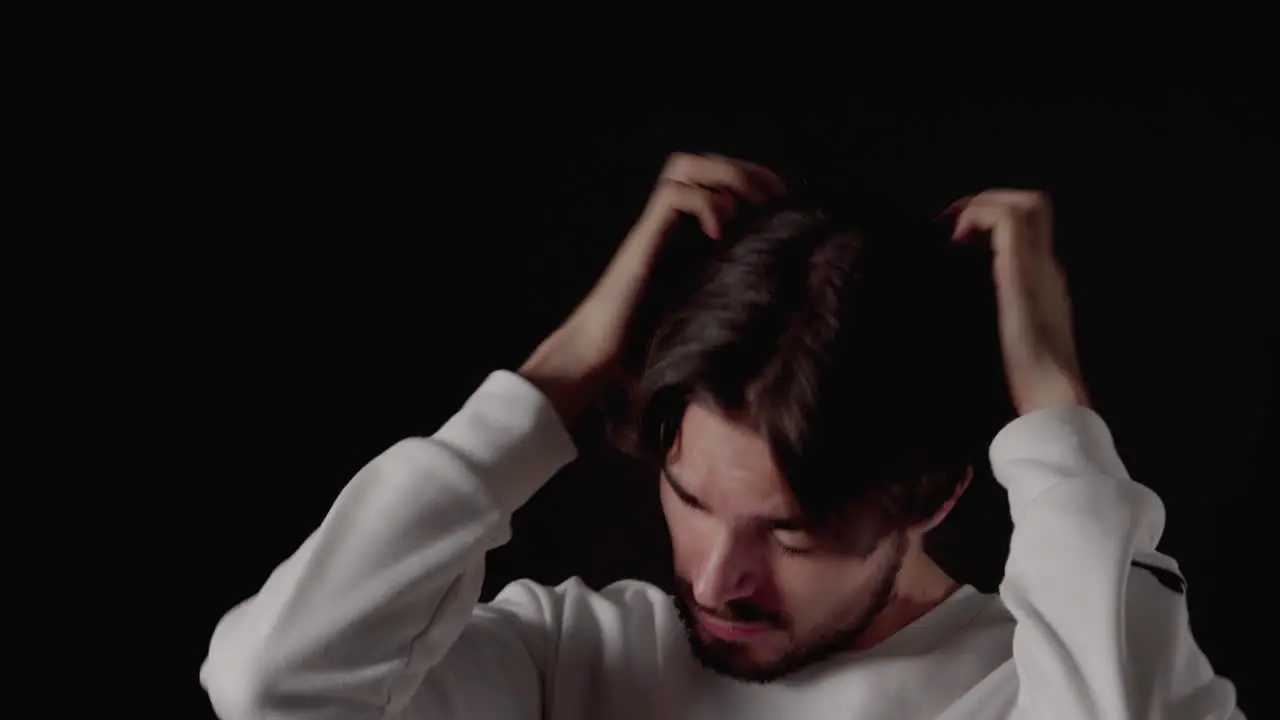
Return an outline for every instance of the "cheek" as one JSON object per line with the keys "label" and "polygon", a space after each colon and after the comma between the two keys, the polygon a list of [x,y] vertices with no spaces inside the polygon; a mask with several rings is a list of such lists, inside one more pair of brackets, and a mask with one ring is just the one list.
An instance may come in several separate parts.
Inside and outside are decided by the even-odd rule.
{"label": "cheek", "polygon": [[864,562],[826,556],[801,556],[784,558],[776,564],[774,572],[779,594],[792,615],[801,624],[822,623],[825,617],[848,607],[853,599],[858,598],[865,583],[866,570]]}
{"label": "cheek", "polygon": [[701,562],[709,551],[714,533],[710,525],[710,518],[694,510],[683,503],[664,485],[660,494],[661,504],[670,535],[674,556],[673,560],[677,573],[683,577],[688,578],[701,566]]}

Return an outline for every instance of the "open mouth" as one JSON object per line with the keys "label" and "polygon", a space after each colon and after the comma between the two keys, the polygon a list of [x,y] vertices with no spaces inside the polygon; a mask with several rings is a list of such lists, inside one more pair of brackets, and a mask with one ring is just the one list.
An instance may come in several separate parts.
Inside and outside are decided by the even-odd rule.
{"label": "open mouth", "polygon": [[772,628],[766,623],[739,623],[731,622],[711,616],[699,610],[698,615],[699,623],[706,632],[716,637],[724,640],[741,642],[760,636]]}

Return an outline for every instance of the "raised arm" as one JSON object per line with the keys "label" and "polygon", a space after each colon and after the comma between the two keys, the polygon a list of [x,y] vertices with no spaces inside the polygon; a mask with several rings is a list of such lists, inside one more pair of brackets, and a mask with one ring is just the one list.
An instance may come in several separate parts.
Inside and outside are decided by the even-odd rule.
{"label": "raised arm", "polygon": [[1019,685],[1016,716],[1024,718],[1114,720],[1212,720],[1240,717],[1232,684],[1216,675],[1194,640],[1188,622],[1184,582],[1174,561],[1155,551],[1164,527],[1164,506],[1155,492],[1131,480],[1117,454],[1108,427],[1090,407],[1076,354],[1069,298],[1063,273],[1053,256],[1051,206],[1043,193],[1013,190],[990,190],[955,203],[957,240],[987,233],[993,250],[1002,350],[1011,393],[1020,417],[1005,427],[992,443],[991,458],[997,479],[1007,489],[1015,527],[1001,595],[1016,619],[1014,659]]}
{"label": "raised arm", "polygon": [[677,155],[668,162],[647,207],[595,287],[564,324],[544,341],[517,373],[493,373],[454,417],[432,437],[403,440],[370,463],[349,482],[318,529],[272,573],[258,593],[227,613],[217,626],[199,676],[222,720],[355,720],[465,717],[537,718],[542,715],[544,682],[590,668],[555,668],[559,615],[573,587],[552,591],[527,583],[512,584],[490,605],[477,606],[486,553],[509,539],[511,514],[576,453],[566,428],[609,378],[624,345],[634,311],[659,253],[679,215],[693,215],[714,239],[739,200],[766,200],[783,190],[780,179],[761,167],[723,158]]}
{"label": "raised arm", "polygon": [[[222,720],[273,718],[396,718],[471,620],[482,584],[485,553],[508,540],[510,514],[576,453],[571,440],[551,407],[531,385],[513,374],[501,372],[491,375],[463,407],[434,437],[401,441],[365,466],[347,485],[317,530],[273,572],[259,592],[229,612],[217,626],[199,677]],[[536,626],[539,607],[527,596],[506,608],[511,623],[490,616],[470,632],[471,654],[492,657],[491,674],[500,674],[506,693],[488,696],[505,702],[505,709],[531,708],[524,717],[536,717],[540,703],[537,661],[542,659],[534,632],[515,632],[523,619]]]}
{"label": "raised arm", "polygon": [[1223,720],[1240,717],[1233,684],[1216,675],[1191,633],[1186,602],[1187,587],[1176,562],[1156,550],[1165,522],[1164,506],[1156,494],[1129,477],[1116,452],[1108,428],[1095,412],[1077,404],[1037,410],[1010,423],[992,443],[991,458],[996,477],[1007,489],[1015,526],[1000,595],[1017,621],[1014,636],[1014,660],[1019,682],[1017,717],[1170,720]]}

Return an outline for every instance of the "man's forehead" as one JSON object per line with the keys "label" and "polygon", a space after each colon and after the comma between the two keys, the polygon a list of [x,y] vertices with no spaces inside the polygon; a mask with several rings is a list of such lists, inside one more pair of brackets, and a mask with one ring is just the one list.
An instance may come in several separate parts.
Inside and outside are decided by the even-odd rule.
{"label": "man's forehead", "polygon": [[686,412],[680,432],[667,459],[667,466],[679,485],[713,508],[779,516],[795,515],[796,510],[794,497],[774,462],[768,444],[760,435],[744,425],[732,421],[713,410],[699,405],[691,405]]}

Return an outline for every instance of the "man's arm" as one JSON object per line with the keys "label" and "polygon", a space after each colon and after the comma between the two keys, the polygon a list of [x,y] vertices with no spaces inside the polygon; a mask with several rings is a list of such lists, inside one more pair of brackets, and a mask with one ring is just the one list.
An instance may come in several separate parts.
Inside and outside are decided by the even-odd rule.
{"label": "man's arm", "polygon": [[1188,624],[1184,583],[1173,560],[1155,551],[1164,527],[1164,506],[1154,492],[1130,479],[1115,450],[1108,427],[1090,408],[1076,352],[1070,301],[1063,272],[1053,256],[1051,203],[1044,194],[1032,191],[994,189],[960,200],[950,208],[957,213],[954,237],[962,240],[983,232],[991,242],[1004,368],[1019,416],[992,441],[991,458],[996,477],[1008,491],[1015,526],[1001,594],[1016,619],[1014,659],[1019,681],[1017,715],[1024,718],[1206,720],[1240,718],[1232,684],[1216,676],[1194,640]]}
{"label": "man's arm", "polygon": [[714,239],[738,200],[764,201],[783,191],[782,181],[765,168],[725,158],[677,155],[670,158],[649,203],[595,287],[559,329],[548,336],[517,374],[496,372],[433,438],[403,440],[362,469],[343,491],[319,528],[273,573],[259,592],[226,614],[217,627],[199,676],[222,720],[274,719],[349,720],[413,717],[541,717],[543,682],[553,674],[559,608],[573,588],[551,592],[524,582],[509,587],[489,606],[477,607],[485,553],[508,540],[511,514],[575,454],[567,428],[611,376],[629,331],[635,308],[670,230],[681,215],[693,215]]}
{"label": "man's arm", "polygon": [[[459,412],[432,437],[401,441],[364,467],[343,490],[319,528],[270,577],[258,593],[229,612],[216,627],[200,677],[219,716],[225,720],[273,718],[396,718],[472,619],[482,583],[485,553],[508,540],[510,515],[575,454],[573,443],[551,406],[532,385],[510,372],[491,375]],[[483,685],[453,688],[452,703],[500,702],[505,717],[537,717],[540,706],[539,668],[547,655],[536,630],[542,611],[533,594],[517,590],[477,620],[469,633],[468,663],[485,662],[490,676]],[[488,683],[501,676],[504,692],[492,693]]]}
{"label": "man's arm", "polygon": [[1130,479],[1116,452],[1108,428],[1097,414],[1082,405],[1044,408],[1015,420],[998,435],[990,448],[995,477],[1007,488],[1015,527],[1000,595],[1018,623],[1014,633],[1014,661],[1019,678],[1018,718],[1148,718],[1164,720],[1223,720],[1240,717],[1233,684],[1217,675],[1195,641],[1188,620],[1185,583],[1175,562],[1155,550],[1165,523],[1164,506],[1155,493]]}

